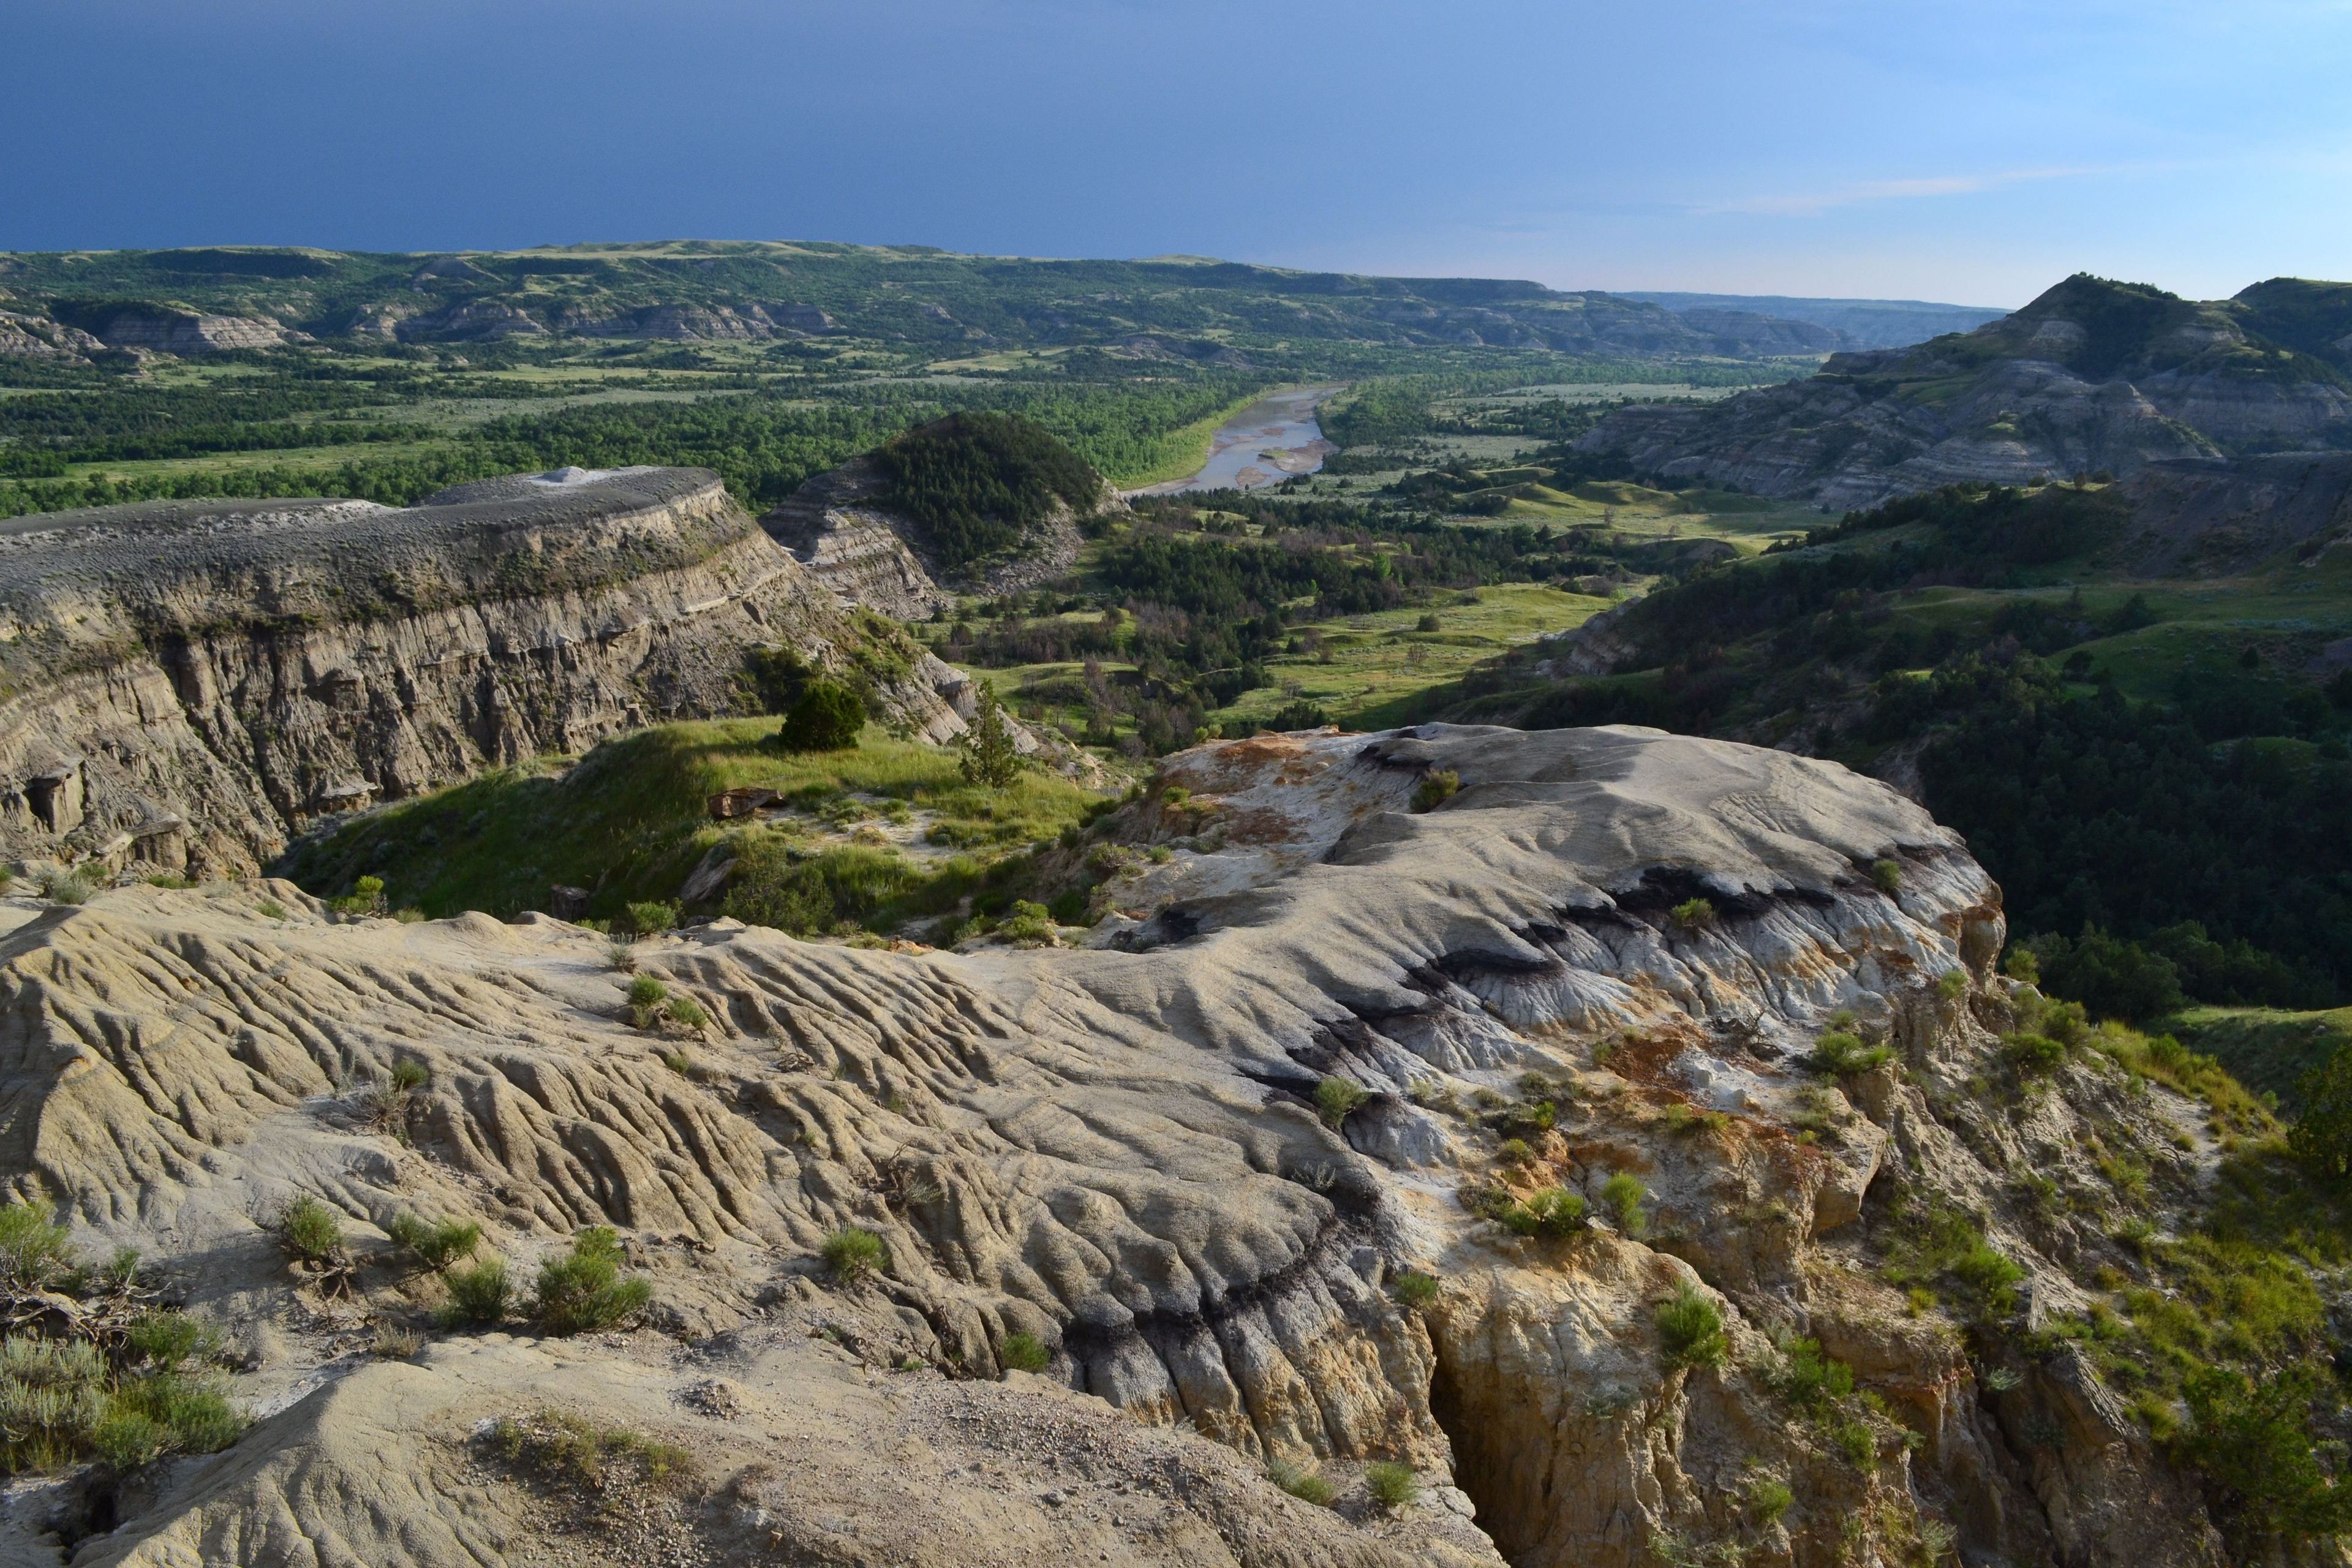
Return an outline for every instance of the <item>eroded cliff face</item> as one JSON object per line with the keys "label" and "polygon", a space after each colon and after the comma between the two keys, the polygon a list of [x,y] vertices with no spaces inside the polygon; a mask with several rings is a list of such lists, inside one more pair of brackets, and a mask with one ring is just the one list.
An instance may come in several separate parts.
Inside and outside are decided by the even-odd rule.
{"label": "eroded cliff face", "polygon": [[1814,379],[1752,391],[1705,406],[1637,406],[1612,415],[1579,443],[1585,449],[1620,451],[1655,473],[1736,484],[1759,494],[1819,502],[1831,511],[1872,507],[1895,497],[1963,480],[2012,484],[2102,470],[2127,477],[2153,464],[2215,458],[2245,447],[2340,447],[2352,443],[2352,386],[2330,359],[2291,353],[2259,335],[2274,322],[2236,302],[2199,302],[2079,277],[2055,287],[2018,312],[1967,333],[1948,334],[1911,347],[1832,355]]}
{"label": "eroded cliff face", "polygon": [[[1438,726],[1371,737],[1304,733],[1198,748],[1108,829],[1172,851],[1129,880],[1092,949],[905,953],[800,942],[724,921],[637,948],[636,963],[709,1013],[692,1035],[631,1029],[602,936],[551,921],[336,921],[289,886],[109,892],[77,911],[18,906],[0,978],[0,1163],[20,1189],[59,1197],[91,1243],[140,1245],[197,1310],[240,1327],[268,1425],[129,1502],[82,1562],[270,1562],[271,1521],[327,1520],[361,1562],[440,1563],[513,1526],[496,1485],[398,1491],[422,1466],[464,1469],[471,1424],[542,1404],[709,1442],[686,1377],[699,1366],[737,1385],[764,1470],[678,1528],[721,1561],[895,1536],[908,1561],[998,1561],[911,1523],[887,1487],[859,1491],[777,1434],[800,1399],[852,1446],[946,1416],[943,1390],[997,1372],[1009,1335],[1033,1334],[1050,1354],[1044,1382],[1133,1417],[1068,1449],[1087,1482],[1030,1516],[1041,1422],[975,1387],[963,1415],[991,1432],[1004,1526],[1123,1562],[1476,1562],[1607,1568],[1721,1549],[1791,1565],[1942,1557],[2073,1564],[2220,1562],[2201,1503],[2079,1357],[1982,1367],[1951,1307],[1886,1282],[1886,1247],[1921,1215],[1959,1212],[2021,1268],[2028,1314],[2081,1304],[2080,1273],[2107,1258],[2108,1168],[2132,1163],[2157,1194],[2191,1194],[2203,1173],[2189,1102],[2085,1056],[2020,1102],[1990,1096],[2011,1007],[1998,893],[1955,837],[1888,789],[1824,762],[1627,728],[1541,733]],[[380,1237],[398,1213],[478,1219],[496,1250],[527,1266],[583,1224],[616,1225],[687,1353],[648,1333],[558,1353],[494,1335],[354,1377],[334,1356],[360,1318],[402,1319],[436,1298]],[[264,1222],[298,1192],[345,1214],[363,1265],[355,1303],[295,1290]],[[1171,1430],[1170,1466],[1209,1441],[1251,1462],[1147,1531],[1120,1511],[1149,1447],[1117,1434]],[[1656,1313],[1678,1291],[1716,1305],[1729,1354],[1677,1362]],[[1842,1012],[1887,1058],[1831,1088],[1800,1057]],[[1342,1529],[1246,1474],[1260,1460],[1320,1468],[1339,1488]],[[1799,1335],[1849,1365],[1860,1384],[1831,1416],[1791,1378]],[[1587,1200],[1587,1224],[1527,1236],[1492,1217],[1550,1186]],[[883,1277],[849,1285],[814,1255],[847,1224],[884,1238]],[[1375,1459],[1413,1464],[1427,1495],[1395,1513],[1370,1506],[1358,1479]],[[742,1531],[743,1510],[800,1477],[824,1504]],[[862,1414],[821,1397],[833,1356],[875,1392]],[[378,1476],[338,1434],[373,1431],[407,1457]],[[431,1076],[389,1109],[377,1085],[402,1060]],[[1407,804],[1438,769],[1462,786],[1433,811]],[[2068,1197],[2062,1210],[2016,1196],[2027,1173]],[[1314,1096],[1332,1078],[1362,1092],[1352,1109]],[[1396,1289],[1407,1270],[1438,1282],[1413,1306]]]}
{"label": "eroded cliff face", "polygon": [[873,658],[875,640],[702,470],[627,469],[527,476],[460,487],[405,510],[346,500],[155,503],[16,519],[0,525],[0,848],[20,857],[147,860],[172,868],[250,873],[310,817],[414,793],[550,751],[577,752],[625,728],[732,710],[743,651],[755,645],[791,646],[819,667],[861,672],[908,731],[937,742],[961,732],[953,672],[929,656]]}
{"label": "eroded cliff face", "polygon": [[[1063,503],[1032,530],[1014,556],[960,574],[943,571],[927,527],[888,507],[888,479],[870,458],[862,458],[812,479],[759,521],[822,584],[847,602],[903,620],[928,620],[951,605],[958,592],[994,596],[1018,592],[1060,577],[1076,563],[1082,541],[1075,518]],[[1124,502],[1106,485],[1096,510],[1121,510]]]}

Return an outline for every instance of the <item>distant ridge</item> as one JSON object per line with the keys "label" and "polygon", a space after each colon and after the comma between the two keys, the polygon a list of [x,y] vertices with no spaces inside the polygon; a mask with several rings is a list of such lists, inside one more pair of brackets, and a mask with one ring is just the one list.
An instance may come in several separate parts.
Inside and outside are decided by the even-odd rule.
{"label": "distant ridge", "polygon": [[2011,313],[2008,309],[1968,306],[1916,300],[1765,296],[1656,291],[1619,291],[1623,298],[1654,303],[1679,315],[1698,311],[1734,310],[1818,324],[1844,333],[1852,348],[1906,347],[1946,333],[1969,331]]}

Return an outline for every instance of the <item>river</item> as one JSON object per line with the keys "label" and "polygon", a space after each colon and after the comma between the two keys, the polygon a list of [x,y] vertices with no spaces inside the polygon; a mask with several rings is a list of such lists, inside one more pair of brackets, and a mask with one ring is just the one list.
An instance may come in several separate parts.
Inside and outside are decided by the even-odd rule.
{"label": "river", "polygon": [[1276,392],[1250,405],[1215,431],[1207,461],[1199,471],[1184,479],[1150,486],[1131,493],[1151,495],[1214,489],[1255,489],[1291,476],[1315,472],[1336,447],[1324,438],[1315,414],[1318,405],[1341,389],[1332,384]]}

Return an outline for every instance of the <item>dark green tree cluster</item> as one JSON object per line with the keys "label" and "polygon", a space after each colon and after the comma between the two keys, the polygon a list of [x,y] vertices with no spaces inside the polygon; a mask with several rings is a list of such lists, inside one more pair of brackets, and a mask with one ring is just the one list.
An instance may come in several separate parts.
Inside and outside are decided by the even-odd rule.
{"label": "dark green tree cluster", "polygon": [[889,505],[926,525],[940,565],[950,572],[1015,548],[1030,531],[1059,509],[1082,515],[1094,511],[1104,485],[1100,475],[1043,426],[1015,415],[960,412],[900,435],[877,449],[875,460],[891,480]]}

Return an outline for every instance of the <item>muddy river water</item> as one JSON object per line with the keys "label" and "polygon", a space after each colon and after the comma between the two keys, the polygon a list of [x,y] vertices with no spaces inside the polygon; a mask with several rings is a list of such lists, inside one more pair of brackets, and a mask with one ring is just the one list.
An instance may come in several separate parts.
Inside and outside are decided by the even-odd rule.
{"label": "muddy river water", "polygon": [[1274,392],[1248,406],[1216,430],[1205,465],[1188,478],[1150,486],[1135,494],[1164,494],[1212,489],[1253,489],[1276,483],[1287,477],[1315,471],[1336,447],[1324,438],[1315,414],[1318,405],[1341,388],[1333,384]]}

